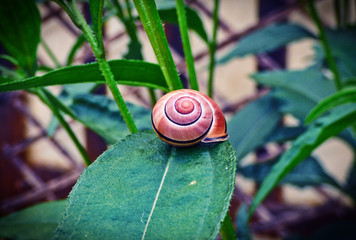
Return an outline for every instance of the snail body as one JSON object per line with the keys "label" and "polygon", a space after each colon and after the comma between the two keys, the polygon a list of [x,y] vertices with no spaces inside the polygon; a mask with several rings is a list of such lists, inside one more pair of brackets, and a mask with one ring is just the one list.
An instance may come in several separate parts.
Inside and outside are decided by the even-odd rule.
{"label": "snail body", "polygon": [[152,127],[160,139],[171,145],[181,147],[190,146],[201,142],[206,143],[227,141],[228,137],[226,123],[223,113],[215,102],[207,96],[197,91],[193,90],[182,89],[168,93],[158,100],[153,109],[152,116]]}

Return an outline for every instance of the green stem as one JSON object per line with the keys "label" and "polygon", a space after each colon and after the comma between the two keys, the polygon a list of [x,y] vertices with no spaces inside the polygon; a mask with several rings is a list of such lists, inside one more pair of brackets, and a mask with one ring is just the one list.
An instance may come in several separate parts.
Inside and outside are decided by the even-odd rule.
{"label": "green stem", "polygon": [[218,24],[218,16],[219,4],[219,0],[214,0],[214,4],[213,21],[213,35],[212,40],[210,44],[210,59],[209,70],[208,89],[208,96],[212,98],[213,96],[213,83],[215,64],[215,57],[216,43]]}
{"label": "green stem", "polygon": [[61,125],[65,130],[68,134],[80,153],[83,158],[85,164],[88,166],[92,163],[86,151],[79,141],[75,134],[69,125],[65,120],[61,114],[57,109],[51,100],[49,96],[51,94],[48,90],[44,89],[39,89],[35,91],[37,96],[48,106],[59,121]]}
{"label": "green stem", "polygon": [[155,89],[149,88],[148,89],[151,101],[152,107],[156,104],[157,100],[154,90]]}
{"label": "green stem", "polygon": [[97,60],[100,69],[106,81],[106,83],[111,91],[125,122],[129,129],[131,133],[135,133],[139,131],[138,130],[130,113],[126,105],[118,88],[113,74],[107,61],[106,62],[103,46],[101,49],[93,33],[83,17],[74,1],[73,0],[72,6],[73,14],[79,26],[90,45]]}
{"label": "green stem", "polygon": [[[66,2],[59,0],[52,0],[55,2],[66,12],[71,19],[74,24],[78,27],[79,27],[78,23],[70,8],[69,7]],[[72,0],[73,2],[75,1],[73,0]]]}
{"label": "green stem", "polygon": [[60,62],[58,60],[47,44],[42,37],[41,42],[41,43],[44,49],[53,62],[56,66],[56,68],[60,68],[61,66]]}
{"label": "green stem", "polygon": [[98,63],[101,70],[103,74],[107,84],[112,93],[115,100],[123,117],[123,118],[129,129],[131,133],[135,133],[139,131],[138,130],[130,113],[125,102],[124,101],[115,81],[109,65],[107,61],[106,60],[101,58],[97,58]]}
{"label": "green stem", "polygon": [[220,230],[221,236],[223,240],[236,240],[237,238],[235,234],[235,231],[232,224],[229,214],[229,212],[228,211],[221,226]]}
{"label": "green stem", "polygon": [[335,85],[337,90],[340,90],[342,87],[340,76],[338,69],[332,55],[331,49],[328,43],[327,37],[318,14],[315,7],[314,0],[308,0],[308,2],[312,18],[316,25],[318,29],[319,35],[323,48],[324,52],[330,68],[333,74]]}
{"label": "green stem", "polygon": [[196,73],[194,64],[194,60],[191,48],[187,23],[187,17],[186,17],[184,1],[182,0],[176,0],[176,5],[178,20],[181,38],[185,57],[186,61],[189,79],[191,89],[193,89],[199,91],[199,88]]}
{"label": "green stem", "polygon": [[158,12],[157,8],[155,4],[154,0],[133,0],[142,23],[147,34],[154,51],[157,59],[170,91],[181,89],[183,88],[182,84],[178,75],[176,67],[171,53],[169,47]]}

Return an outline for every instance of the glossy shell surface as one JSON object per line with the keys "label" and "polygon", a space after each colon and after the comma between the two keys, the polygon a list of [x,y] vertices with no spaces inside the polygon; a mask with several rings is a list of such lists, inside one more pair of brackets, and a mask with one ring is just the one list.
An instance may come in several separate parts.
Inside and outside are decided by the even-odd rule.
{"label": "glossy shell surface", "polygon": [[164,141],[172,145],[181,147],[193,145],[202,141],[206,143],[213,142],[218,142],[227,140],[228,136],[226,129],[226,122],[222,112],[216,103],[211,99],[205,95],[195,90],[186,90],[185,89],[171,92],[163,96],[156,104],[153,109],[152,116],[152,124],[153,128],[159,137]]}

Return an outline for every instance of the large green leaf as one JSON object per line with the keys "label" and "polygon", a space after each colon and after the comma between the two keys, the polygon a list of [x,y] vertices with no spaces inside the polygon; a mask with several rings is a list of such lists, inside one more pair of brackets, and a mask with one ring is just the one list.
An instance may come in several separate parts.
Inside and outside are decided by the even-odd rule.
{"label": "large green leaf", "polygon": [[300,71],[277,71],[260,73],[252,75],[252,77],[257,83],[276,88],[273,95],[282,101],[281,110],[285,113],[290,113],[302,120],[317,103],[327,96],[335,92],[335,88],[332,82],[322,75],[321,70],[313,69],[307,69]]}
{"label": "large green leaf", "polygon": [[[207,43],[208,43],[208,38],[202,21],[198,13],[193,9],[187,6],[185,7],[185,11],[187,18],[187,20],[188,28],[194,31],[201,39]],[[174,3],[173,6],[172,6],[168,8],[168,6],[162,7],[158,6],[159,10],[158,10],[160,17],[163,22],[170,23],[178,25],[178,17],[176,11]]]}
{"label": "large green leaf", "polygon": [[265,198],[273,188],[277,185],[279,181],[302,161],[310,155],[314,149],[329,138],[336,135],[351,124],[355,123],[356,115],[356,109],[355,105],[348,105],[342,108],[337,108],[328,115],[319,119],[314,123],[312,124],[310,128],[295,141],[294,141],[289,149],[285,152],[281,158],[273,167],[270,173],[264,180],[251,205],[250,212],[251,216],[257,207]]}
{"label": "large green leaf", "polygon": [[328,97],[324,99],[316,106],[315,106],[305,119],[305,123],[307,124],[313,121],[318,117],[328,111],[340,105],[349,103],[354,102],[356,102],[356,88],[350,88],[348,89],[343,89]]}
{"label": "large green leaf", "polygon": [[63,212],[65,208],[65,200],[60,200],[58,201],[48,202],[36,205],[14,213],[0,219],[0,238],[7,238],[21,240],[45,240],[52,239],[54,235],[56,229],[61,218]]}
{"label": "large green leaf", "polygon": [[[104,79],[97,63],[93,63],[89,64],[73,66],[70,66],[55,70],[43,75],[25,79],[20,81],[15,81],[8,83],[0,84],[0,92],[26,89],[36,87],[42,87],[54,85],[58,85],[82,83],[105,83],[105,79]],[[168,91],[168,87],[159,66],[158,65],[142,61],[128,60],[113,60],[108,62],[116,80],[120,84],[135,86],[142,86],[156,88],[160,89],[164,91]]]}
{"label": "large green leaf", "polygon": [[[105,139],[107,144],[113,144],[130,134],[126,124],[114,100],[102,95],[85,94],[74,97],[73,102],[70,107],[74,112],[76,116],[76,119],[95,132]],[[140,130],[152,129],[151,124],[151,111],[145,108],[130,103],[126,103],[131,114],[135,121],[136,126]]]}
{"label": "large green leaf", "polygon": [[243,158],[246,154],[252,151],[258,147],[264,145],[268,137],[271,133],[276,127],[280,121],[282,116],[278,109],[278,101],[269,95],[266,95],[258,100],[251,103],[244,108],[235,115],[228,123],[228,131],[230,138],[231,143],[234,147],[236,151],[237,157],[239,159]]}
{"label": "large green leaf", "polygon": [[234,48],[226,55],[219,60],[218,59],[218,63],[225,63],[236,57],[242,57],[251,54],[259,54],[268,52],[284,46],[291,42],[299,40],[303,38],[310,37],[314,37],[312,33],[311,33],[303,27],[299,25],[292,23],[287,23],[285,24],[271,25],[264,28],[258,30],[242,38]]}
{"label": "large green leaf", "polygon": [[24,68],[28,75],[34,75],[36,64],[36,59],[37,47],[40,40],[40,34],[41,18],[35,2],[26,0],[13,0],[9,1],[2,1],[0,9],[0,43],[3,45],[10,55],[14,57],[18,62],[20,66]]}
{"label": "large green leaf", "polygon": [[[323,168],[319,163],[318,160],[313,157],[309,156],[285,176],[282,181],[279,182],[280,185],[285,184],[290,184],[295,185],[299,187],[303,187],[324,184],[328,184],[334,186],[339,187],[338,183],[328,174],[327,174]],[[263,182],[263,181],[267,176],[278,159],[274,159],[269,161],[258,163],[251,164],[240,168],[238,168],[238,172],[244,176],[248,178],[252,179],[259,183]]]}
{"label": "large green leaf", "polygon": [[234,187],[236,166],[236,159],[233,148],[228,141],[211,146],[200,145],[187,148],[174,148],[164,143],[151,131],[144,131],[129,136],[110,148],[84,171],[69,196],[64,216],[57,230],[56,239],[215,239],[227,211]]}

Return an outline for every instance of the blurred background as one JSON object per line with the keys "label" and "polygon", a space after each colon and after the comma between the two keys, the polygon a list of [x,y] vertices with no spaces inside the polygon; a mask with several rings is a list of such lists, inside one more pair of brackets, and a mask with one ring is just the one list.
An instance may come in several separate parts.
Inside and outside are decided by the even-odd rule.
{"label": "blurred background", "polygon": [[[36,97],[21,91],[0,94],[0,216],[37,203],[66,197],[84,168],[81,157],[64,130],[60,127],[56,128],[52,137],[47,137],[52,115],[49,109]],[[329,220],[338,217],[355,219],[355,214],[348,215],[348,210],[352,205],[350,200],[338,191],[330,187],[324,186],[299,188],[289,185],[285,185],[276,189],[258,211],[250,226],[256,239],[281,239],[293,233],[304,232],[310,233]],[[263,95],[265,90],[251,80],[250,75],[258,71],[286,69],[293,70],[304,69],[312,63],[314,53],[313,48],[315,41],[308,38],[297,41],[270,53],[233,59],[225,64],[217,65],[215,73],[215,87],[214,98],[222,108],[228,119],[247,104]],[[316,27],[297,1],[289,0],[221,0],[219,12],[219,26],[217,46],[217,60],[227,54],[246,35],[269,24],[288,22],[298,23],[316,34]],[[80,32],[56,3],[38,0],[42,21],[41,36],[43,41],[38,50],[38,60],[40,64],[54,67],[65,66],[67,57]],[[325,170],[339,182],[344,182],[354,156],[352,150],[340,140],[332,139],[326,142],[315,151],[315,155],[319,157]],[[126,52],[129,39],[124,26],[117,18],[110,18],[104,26],[104,41],[108,59],[121,59]],[[190,33],[191,43],[199,82],[202,92],[206,93],[207,87],[209,56],[205,43],[196,34]],[[101,138],[78,122],[67,119],[86,148],[93,162],[108,147]],[[165,29],[182,81],[186,83],[187,75],[178,27],[172,24],[165,23]],[[237,174],[236,188],[232,204],[231,214],[235,216],[241,202],[249,203],[257,187],[254,182]],[[185,3],[197,11],[202,19],[207,33],[211,37],[213,0],[189,0]],[[125,100],[150,108],[149,96],[146,90],[135,87],[119,86]],[[335,27],[334,0],[321,0],[316,2],[324,26]],[[144,59],[149,62],[157,62],[151,46],[140,22],[136,21]],[[95,61],[89,46],[85,43],[74,57],[74,65]],[[356,1],[348,1],[353,8],[348,9],[351,21],[356,22]],[[258,158],[258,152],[239,159],[245,164],[255,162]],[[89,21],[90,11],[87,3],[81,2],[82,11]],[[297,120],[287,115],[285,120],[291,125],[296,124]],[[62,87],[49,87],[53,93],[58,94]],[[270,145],[268,154],[278,151],[278,147]],[[97,94],[109,94],[104,87],[97,90]],[[58,63],[54,62],[49,53],[48,49],[57,57]],[[275,207],[269,208],[269,203],[273,203]]]}

